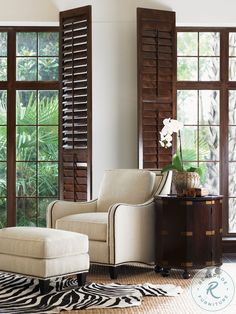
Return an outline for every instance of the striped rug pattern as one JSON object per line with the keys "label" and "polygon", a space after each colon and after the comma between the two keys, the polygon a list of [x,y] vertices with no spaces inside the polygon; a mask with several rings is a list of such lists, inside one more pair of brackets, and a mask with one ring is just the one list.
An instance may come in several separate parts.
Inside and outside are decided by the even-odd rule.
{"label": "striped rug pattern", "polygon": [[166,284],[162,285],[149,283],[131,285],[114,283],[88,283],[83,287],[78,288],[76,278],[59,278],[51,281],[50,292],[46,295],[41,295],[39,289],[38,280],[24,277],[13,274],[0,273],[0,313],[5,314],[9,313],[13,314],[28,313],[58,313],[61,311],[82,310],[86,309],[123,308],[138,306],[142,303],[143,297],[152,296],[168,296],[172,297],[177,296],[182,293],[182,288],[172,284]]}

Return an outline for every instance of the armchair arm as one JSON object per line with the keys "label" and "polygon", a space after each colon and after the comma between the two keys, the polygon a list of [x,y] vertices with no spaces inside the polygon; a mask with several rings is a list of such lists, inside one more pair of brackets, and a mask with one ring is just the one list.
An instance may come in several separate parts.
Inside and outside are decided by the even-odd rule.
{"label": "armchair arm", "polygon": [[155,262],[155,209],[154,198],[143,204],[134,205],[126,204],[116,204],[109,208],[108,225],[109,257],[110,264],[117,264],[127,262],[140,262],[148,264],[151,264]]}
{"label": "armchair arm", "polygon": [[97,199],[96,199],[86,202],[76,202],[57,200],[50,203],[47,208],[47,227],[51,228],[55,228],[55,224],[56,220],[61,218],[65,216],[82,213],[93,212],[95,212],[97,208]]}

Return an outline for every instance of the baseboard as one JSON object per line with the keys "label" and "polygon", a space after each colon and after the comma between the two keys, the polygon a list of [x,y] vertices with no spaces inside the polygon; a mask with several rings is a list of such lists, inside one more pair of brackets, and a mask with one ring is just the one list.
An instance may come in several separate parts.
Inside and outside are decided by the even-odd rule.
{"label": "baseboard", "polygon": [[222,247],[223,253],[236,253],[236,238],[234,237],[226,238],[226,237],[222,239]]}

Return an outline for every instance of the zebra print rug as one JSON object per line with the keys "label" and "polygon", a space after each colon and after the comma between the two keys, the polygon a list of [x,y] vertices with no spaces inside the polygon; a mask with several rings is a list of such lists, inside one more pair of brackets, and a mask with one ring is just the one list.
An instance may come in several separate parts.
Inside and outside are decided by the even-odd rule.
{"label": "zebra print rug", "polygon": [[114,283],[108,284],[89,283],[82,287],[78,288],[76,279],[72,278],[58,278],[51,281],[50,292],[46,295],[40,295],[39,289],[38,280],[24,277],[13,274],[0,273],[0,312],[5,314],[9,313],[13,314],[24,313],[48,313],[50,314],[68,310],[107,308],[122,308],[136,306],[140,305],[143,297],[148,296],[177,296],[182,292],[182,288],[174,285],[156,285],[147,283],[135,285],[122,285]]}

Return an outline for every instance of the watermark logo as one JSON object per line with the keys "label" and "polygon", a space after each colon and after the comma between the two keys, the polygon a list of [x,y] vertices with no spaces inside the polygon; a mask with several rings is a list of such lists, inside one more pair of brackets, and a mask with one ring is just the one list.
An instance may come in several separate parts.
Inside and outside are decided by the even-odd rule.
{"label": "watermark logo", "polygon": [[225,271],[217,267],[207,267],[197,272],[193,278],[191,285],[191,293],[194,300],[199,307],[205,310],[210,311],[219,311],[225,308],[230,304],[233,299],[235,291],[234,281],[230,275]]}

